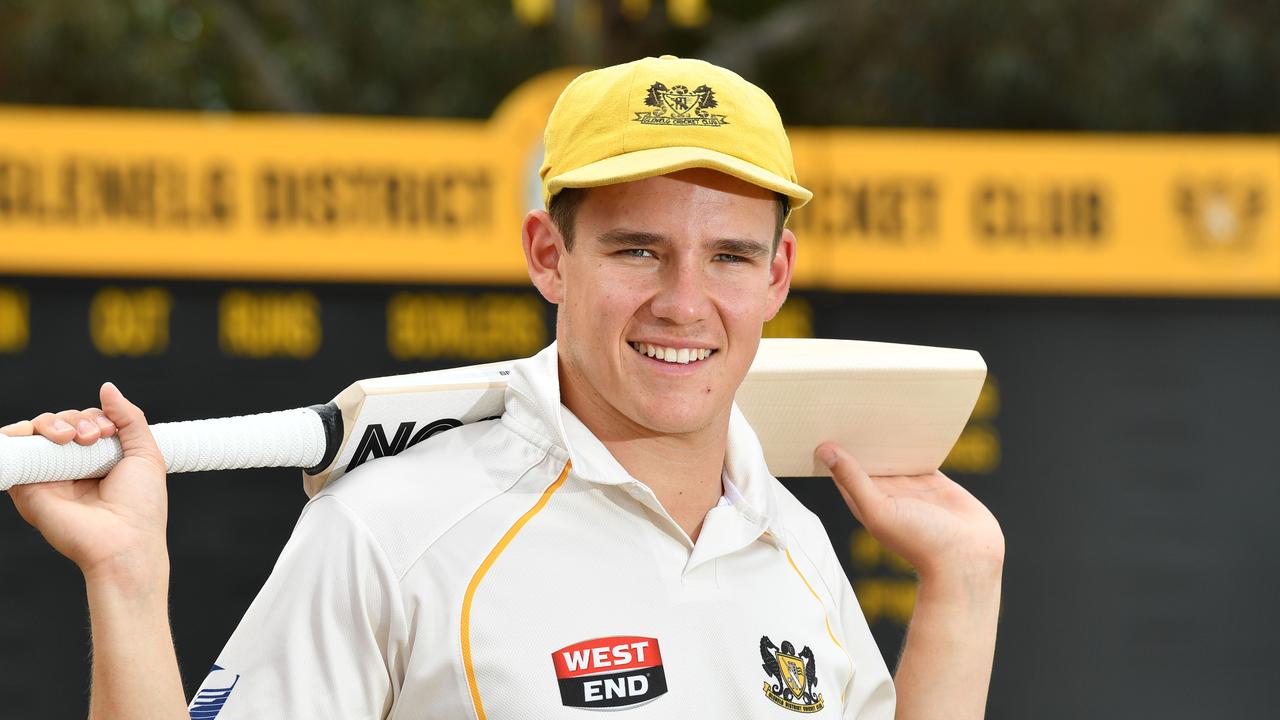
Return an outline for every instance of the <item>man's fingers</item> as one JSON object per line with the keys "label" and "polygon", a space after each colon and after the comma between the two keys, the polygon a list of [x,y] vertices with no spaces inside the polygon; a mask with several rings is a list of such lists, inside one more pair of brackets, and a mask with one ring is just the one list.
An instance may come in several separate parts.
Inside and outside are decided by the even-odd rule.
{"label": "man's fingers", "polygon": [[0,427],[0,434],[16,437],[21,436],[28,436],[34,434],[34,426],[30,420],[23,420]]}
{"label": "man's fingers", "polygon": [[83,446],[92,445],[101,437],[101,428],[92,418],[88,411],[80,410],[67,410],[56,414],[57,419],[75,428],[74,442]]}
{"label": "man's fingers", "polygon": [[865,525],[864,519],[868,514],[875,515],[875,509],[883,500],[883,494],[850,453],[834,443],[825,443],[816,448],[816,458],[832,470],[833,478],[839,491],[859,521]]}
{"label": "man's fingers", "polygon": [[73,440],[80,445],[91,445],[102,437],[108,437],[114,433],[115,427],[96,407],[83,410],[67,410],[56,413],[44,413],[30,422],[33,431],[56,443],[63,444]]}
{"label": "man's fingers", "polygon": [[106,416],[115,426],[120,439],[124,457],[140,457],[153,461],[162,472],[165,467],[164,460],[152,435],[142,410],[125,398],[113,383],[108,382],[103,384],[100,393],[103,410]]}
{"label": "man's fingers", "polygon": [[98,425],[101,437],[105,438],[113,436],[116,431],[116,427],[100,408],[87,408],[82,413]]}
{"label": "man's fingers", "polygon": [[34,432],[58,444],[64,444],[75,438],[77,432],[75,426],[63,419],[60,414],[56,415],[52,413],[44,413],[31,420]]}
{"label": "man's fingers", "polygon": [[78,444],[84,446],[91,445],[99,439],[101,430],[96,423],[86,418],[82,418],[75,422],[76,434],[74,441]]}
{"label": "man's fingers", "polygon": [[861,511],[848,493],[838,481],[835,485],[839,493],[859,523],[865,526],[865,522],[861,514]]}

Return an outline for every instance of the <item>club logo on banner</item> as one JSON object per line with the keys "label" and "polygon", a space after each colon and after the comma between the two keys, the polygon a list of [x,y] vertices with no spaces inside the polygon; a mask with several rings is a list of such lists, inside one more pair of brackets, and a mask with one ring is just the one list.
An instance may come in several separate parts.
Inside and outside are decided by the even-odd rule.
{"label": "club logo on banner", "polygon": [[760,640],[760,651],[763,662],[762,669],[771,678],[762,685],[765,695],[776,704],[786,709],[801,713],[814,713],[822,710],[825,704],[822,695],[816,691],[817,682],[815,657],[811,649],[807,645],[797,654],[792,643],[784,640],[779,648],[766,635]]}
{"label": "club logo on banner", "polygon": [[552,656],[562,701],[565,706],[589,709],[612,710],[647,703],[666,693],[667,687],[658,641],[654,638],[637,636],[611,636],[582,641],[557,650]]}
{"label": "club logo on banner", "polygon": [[1192,249],[1202,251],[1248,252],[1253,249],[1267,205],[1265,188],[1260,182],[1232,181],[1222,177],[1196,181],[1184,180],[1176,185],[1174,192],[1175,207],[1181,219],[1183,230]]}

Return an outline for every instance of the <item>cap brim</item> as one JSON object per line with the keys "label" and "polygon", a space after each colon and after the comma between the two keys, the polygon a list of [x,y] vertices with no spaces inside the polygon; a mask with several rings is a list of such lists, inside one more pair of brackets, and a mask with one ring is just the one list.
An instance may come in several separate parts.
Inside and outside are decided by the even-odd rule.
{"label": "cap brim", "polygon": [[549,180],[547,185],[548,197],[565,188],[588,188],[634,181],[691,168],[706,168],[719,171],[753,184],[782,194],[791,199],[791,209],[800,208],[812,198],[812,193],[803,187],[763,168],[736,157],[705,148],[678,146],[640,150],[604,159],[561,174]]}

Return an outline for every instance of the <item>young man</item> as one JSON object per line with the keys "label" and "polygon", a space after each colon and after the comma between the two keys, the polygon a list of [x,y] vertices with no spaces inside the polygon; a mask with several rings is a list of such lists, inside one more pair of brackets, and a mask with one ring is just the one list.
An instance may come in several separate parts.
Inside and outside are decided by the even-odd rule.
{"label": "young man", "polygon": [[[852,510],[875,537],[919,569],[921,586],[895,689],[820,522],[769,475],[756,437],[731,401],[758,347],[762,325],[778,311],[788,292],[798,241],[781,223],[811,195],[797,184],[788,142],[773,104],[763,92],[725,69],[664,56],[587,73],[566,88],[548,121],[543,181],[549,211],[530,211],[523,224],[523,245],[533,283],[558,309],[556,343],[513,369],[502,419],[459,428],[349,474],[309,502],[274,571],[190,706],[191,717],[492,718],[580,717],[580,709],[610,709],[635,718],[706,717],[981,718],[993,656],[1004,545],[998,525],[982,505],[943,475],[872,479],[838,446],[816,448]],[[59,442],[89,442],[118,431],[126,459],[101,482],[18,487],[11,492],[22,515],[85,572],[95,648],[92,718],[177,718],[187,716],[167,624],[164,468],[140,411],[107,384],[100,410],[46,415],[7,432],[39,432]]]}

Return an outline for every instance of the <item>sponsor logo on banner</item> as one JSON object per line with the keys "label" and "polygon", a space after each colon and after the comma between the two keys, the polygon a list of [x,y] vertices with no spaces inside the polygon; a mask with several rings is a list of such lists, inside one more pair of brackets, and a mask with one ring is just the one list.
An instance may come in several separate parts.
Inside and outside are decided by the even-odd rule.
{"label": "sponsor logo on banner", "polygon": [[589,709],[612,710],[650,702],[668,691],[657,638],[634,636],[611,636],[582,641],[557,650],[552,656],[562,701],[565,706]]}
{"label": "sponsor logo on banner", "polygon": [[189,713],[192,720],[214,720],[219,714],[232,692],[241,675],[213,664],[210,672],[196,693],[189,707]]}
{"label": "sponsor logo on banner", "polygon": [[1182,181],[1175,186],[1174,203],[1189,243],[1194,250],[1248,252],[1254,244],[1261,219],[1266,209],[1266,193],[1262,184],[1251,182],[1233,182],[1223,178],[1204,181]]}
{"label": "sponsor logo on banner", "polygon": [[764,682],[763,691],[769,699],[782,708],[801,713],[816,713],[824,708],[823,696],[815,690],[818,683],[815,658],[811,649],[806,645],[798,654],[791,642],[783,641],[779,648],[765,635],[760,642],[760,651],[763,662],[762,667],[769,679]]}
{"label": "sponsor logo on banner", "polygon": [[644,104],[655,109],[651,111],[637,112],[634,121],[649,125],[698,126],[717,127],[728,123],[725,115],[710,113],[709,110],[718,106],[713,89],[707,85],[701,85],[691,91],[685,85],[676,85],[670,88],[660,82],[655,82],[648,90]]}

